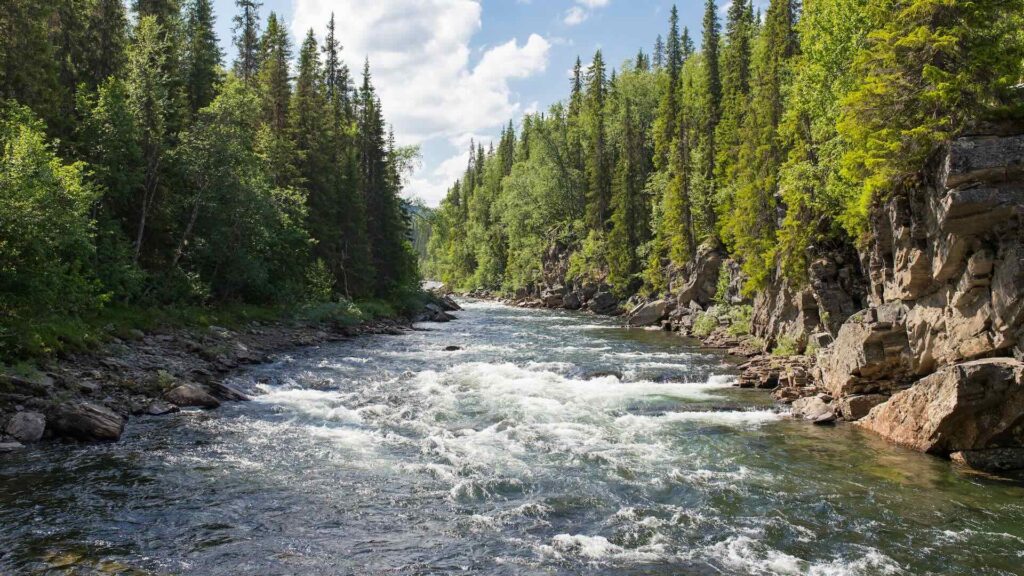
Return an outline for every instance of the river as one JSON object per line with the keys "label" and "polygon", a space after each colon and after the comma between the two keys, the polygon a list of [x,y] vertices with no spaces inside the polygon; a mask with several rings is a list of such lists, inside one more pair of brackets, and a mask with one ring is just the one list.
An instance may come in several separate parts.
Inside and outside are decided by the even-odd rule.
{"label": "river", "polygon": [[731,388],[733,367],[725,357],[663,332],[621,329],[616,321],[560,311],[525,310],[471,301],[455,323],[421,325],[422,330],[399,336],[364,337],[306,350],[238,374],[234,381],[254,393],[254,402],[228,404],[220,410],[133,419],[119,443],[76,446],[51,443],[0,458],[0,574],[400,574],[645,574],[1024,574],[1024,486],[967,474],[938,459],[896,448],[851,426],[817,427],[786,419],[763,392]]}

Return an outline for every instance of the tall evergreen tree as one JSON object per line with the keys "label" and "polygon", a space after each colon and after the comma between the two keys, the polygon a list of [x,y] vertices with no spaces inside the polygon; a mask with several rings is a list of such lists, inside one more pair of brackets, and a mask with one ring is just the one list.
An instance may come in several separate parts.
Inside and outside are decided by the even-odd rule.
{"label": "tall evergreen tree", "polygon": [[605,118],[605,106],[608,87],[602,52],[598,49],[587,73],[584,101],[584,111],[587,142],[585,157],[587,180],[587,224],[591,230],[600,231],[605,229],[610,207],[611,179],[608,152],[607,130]]}
{"label": "tall evergreen tree", "polygon": [[[706,201],[702,209],[710,231],[714,235],[717,228],[717,217],[714,205],[710,200],[717,196],[715,177],[715,159],[717,152],[716,131],[721,115],[722,87],[719,66],[719,53],[720,31],[716,6],[714,0],[707,0],[703,22],[704,28],[702,46],[705,73],[704,84],[706,92],[706,106],[702,138],[705,162],[702,168],[705,184],[709,189],[705,194]],[[738,0],[734,4],[742,3]]]}
{"label": "tall evergreen tree", "polygon": [[259,9],[263,4],[255,0],[235,0],[236,5],[239,11],[234,18],[234,42],[238,52],[235,63],[235,71],[245,82],[250,83],[254,82],[260,65],[260,38]]}
{"label": "tall evergreen tree", "polygon": [[216,95],[219,82],[223,55],[220,49],[214,27],[214,18],[211,0],[190,0],[187,8],[186,25],[186,51],[185,55],[186,69],[186,87],[190,108],[193,114],[210,104]]}

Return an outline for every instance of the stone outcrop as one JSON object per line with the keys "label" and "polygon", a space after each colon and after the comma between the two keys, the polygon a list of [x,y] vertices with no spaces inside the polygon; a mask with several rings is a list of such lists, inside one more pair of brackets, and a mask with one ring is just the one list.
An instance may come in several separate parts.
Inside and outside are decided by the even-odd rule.
{"label": "stone outcrop", "polygon": [[126,422],[125,418],[106,407],[89,402],[68,402],[57,407],[48,419],[48,426],[56,436],[85,441],[119,440]]}
{"label": "stone outcrop", "polygon": [[[1014,368],[1009,367],[1010,358],[1024,359],[1024,136],[967,136],[953,141],[939,161],[921,173],[920,177],[875,206],[870,213],[870,233],[859,258],[868,281],[867,309],[850,316],[835,333],[835,342],[818,356],[815,373],[822,388],[850,405],[849,415],[841,409],[842,417],[855,420],[854,398],[872,394],[893,395],[862,420],[862,425],[904,445],[935,453],[963,452],[960,461],[1002,469],[1014,462],[1011,451],[1024,448],[1024,439],[1005,429],[1024,416],[1024,406],[1015,404]],[[1002,421],[991,414],[996,409]]]}
{"label": "stone outcrop", "polygon": [[910,388],[893,395],[890,400],[876,407],[858,424],[899,444],[929,453],[944,454],[961,451],[1024,447],[1024,363],[1011,358],[994,358],[967,362],[945,367],[921,380]]}
{"label": "stone outcrop", "polygon": [[720,273],[727,256],[723,249],[712,243],[705,243],[698,247],[696,255],[683,268],[680,275],[670,275],[669,292],[677,294],[677,302],[684,306],[694,301],[701,306],[706,307],[712,304],[716,295]]}

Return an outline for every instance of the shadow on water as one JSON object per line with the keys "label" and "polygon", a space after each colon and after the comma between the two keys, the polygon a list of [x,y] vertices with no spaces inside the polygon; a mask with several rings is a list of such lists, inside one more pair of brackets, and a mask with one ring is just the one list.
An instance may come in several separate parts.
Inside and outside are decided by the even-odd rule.
{"label": "shadow on water", "polygon": [[722,354],[695,349],[686,341],[658,331],[620,329],[614,320],[477,303],[460,314],[460,321],[397,337],[381,336],[322,346],[237,375],[257,399],[218,410],[132,420],[121,443],[101,445],[44,445],[0,458],[0,573],[57,574],[647,574],[1019,574],[1024,563],[1024,489],[1020,484],[969,474],[941,460],[894,447],[852,426],[816,427],[784,419],[763,392],[732,388],[733,365]]}

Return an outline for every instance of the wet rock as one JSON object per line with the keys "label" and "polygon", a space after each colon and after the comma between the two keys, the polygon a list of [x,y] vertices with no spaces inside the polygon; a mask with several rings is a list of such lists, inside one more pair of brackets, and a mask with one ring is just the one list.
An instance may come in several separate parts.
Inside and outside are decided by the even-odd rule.
{"label": "wet rock", "polygon": [[461,311],[462,307],[449,295],[445,294],[439,298],[439,304],[444,311],[448,312],[457,311]]}
{"label": "wet rock", "polygon": [[855,421],[867,416],[871,409],[880,404],[888,400],[889,396],[881,394],[868,394],[864,395],[856,395],[840,398],[837,403],[839,412],[843,419],[847,421]]}
{"label": "wet rock", "polygon": [[25,448],[25,446],[19,442],[15,441],[10,441],[6,442],[0,442],[0,454],[14,451]]}
{"label": "wet rock", "polygon": [[669,309],[669,301],[663,299],[637,305],[629,314],[627,322],[630,327],[638,327],[649,326],[657,324],[665,317]]}
{"label": "wet rock", "polygon": [[168,402],[161,400],[154,400],[146,406],[143,412],[144,414],[154,416],[160,416],[169,414],[179,412],[180,408]]}
{"label": "wet rock", "polygon": [[457,351],[462,349],[460,346],[452,345],[448,346],[446,346],[443,350],[448,352]]}
{"label": "wet rock", "polygon": [[820,396],[813,396],[795,400],[792,404],[792,409],[791,413],[794,418],[802,419],[817,422],[821,421],[823,423],[830,418],[834,420],[834,408]]}
{"label": "wet rock", "polygon": [[183,384],[172,389],[165,394],[165,399],[170,402],[180,407],[199,407],[209,409],[220,407],[220,401],[209,393],[206,389],[196,384]]}
{"label": "wet rock", "polygon": [[614,377],[621,380],[623,377],[622,373],[616,370],[597,370],[593,371],[587,372],[581,377],[585,380],[590,380],[609,377]]}
{"label": "wet rock", "polygon": [[251,399],[247,394],[237,387],[222,381],[212,381],[207,384],[208,391],[217,398],[223,401],[248,401]]}
{"label": "wet rock", "polygon": [[613,315],[618,312],[619,301],[614,295],[609,292],[602,291],[596,293],[592,299],[588,303],[588,309],[596,314],[603,315]]}
{"label": "wet rock", "polygon": [[582,302],[580,296],[574,292],[570,292],[563,297],[562,307],[569,310],[579,310],[582,306]]}
{"label": "wet rock", "polygon": [[1024,364],[1014,359],[994,358],[963,363],[943,368],[917,382],[910,388],[893,395],[891,399],[875,408],[857,424],[896,443],[926,452],[944,454],[957,451],[1024,447]]}
{"label": "wet rock", "polygon": [[440,322],[438,323],[449,322],[455,318],[449,314],[438,305],[433,303],[428,303],[425,307],[424,311],[420,315],[418,319],[420,321],[433,322]]}
{"label": "wet rock", "polygon": [[23,443],[30,443],[39,441],[42,437],[46,426],[46,418],[42,413],[29,411],[15,413],[7,423],[4,430],[8,435]]}
{"label": "wet rock", "polygon": [[983,450],[971,450],[954,452],[950,456],[953,461],[978,470],[989,472],[1004,472],[1024,469],[1024,448],[996,448]]}
{"label": "wet rock", "polygon": [[59,405],[48,418],[48,427],[58,436],[77,440],[88,441],[116,440],[120,438],[126,422],[122,416],[103,406],[88,402],[70,402]]}

